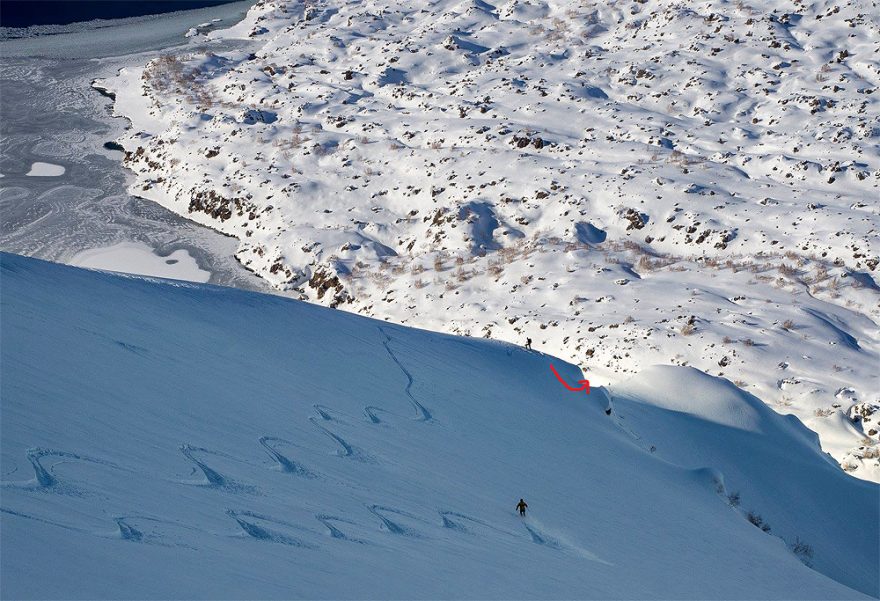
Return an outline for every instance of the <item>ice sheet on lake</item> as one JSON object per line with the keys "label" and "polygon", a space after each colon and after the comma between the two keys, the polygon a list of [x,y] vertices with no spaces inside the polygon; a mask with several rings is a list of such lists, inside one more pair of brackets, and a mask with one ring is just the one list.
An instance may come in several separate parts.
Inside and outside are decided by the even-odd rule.
{"label": "ice sheet on lake", "polygon": [[57,177],[63,175],[66,170],[64,166],[38,161],[33,163],[30,170],[26,175],[34,177]]}

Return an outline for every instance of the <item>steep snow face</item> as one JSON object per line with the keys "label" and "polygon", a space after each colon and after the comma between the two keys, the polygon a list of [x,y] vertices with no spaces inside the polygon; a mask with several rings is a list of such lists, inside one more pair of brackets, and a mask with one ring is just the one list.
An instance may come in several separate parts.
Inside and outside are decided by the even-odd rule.
{"label": "steep snow face", "polygon": [[[650,370],[631,384],[586,395],[564,391],[548,368],[551,357],[505,344],[414,330],[282,298],[201,285],[104,274],[2,254],[2,418],[1,590],[3,598],[451,598],[856,598],[859,592],[877,595],[877,485],[851,478],[832,465],[796,422],[777,415],[731,385],[684,368]],[[799,537],[813,548],[811,570],[789,549]],[[758,511],[773,527],[769,535],[748,522],[743,509]],[[552,358],[562,377],[575,382],[581,375],[576,367]],[[530,506],[523,520],[512,509],[521,496]],[[727,494],[741,491],[741,509],[731,505]],[[609,397],[616,410],[606,417]]]}
{"label": "steep snow face", "polygon": [[[793,416],[777,417],[763,402],[727,381],[709,376],[695,369],[656,366],[645,370],[627,382],[612,387],[614,406],[621,422],[645,444],[651,444],[657,456],[678,465],[695,468],[709,464],[719,471],[726,491],[745,513],[760,519],[770,532],[790,541],[829,540],[824,550],[810,559],[815,568],[837,579],[859,584],[861,590],[869,591],[877,587],[877,574],[862,573],[845,558],[847,554],[872,559],[878,554],[877,539],[867,536],[876,527],[880,499],[876,486],[862,486],[846,503],[862,515],[875,515],[867,524],[853,519],[830,523],[825,518],[837,502],[826,495],[837,487],[834,483],[841,475],[830,456],[823,470],[816,464],[802,462],[803,456],[818,447],[818,437]],[[798,510],[792,513],[790,504],[798,504]],[[835,533],[833,543],[828,538],[831,531]],[[789,503],[778,503],[780,499],[788,499]]]}
{"label": "steep snow face", "polygon": [[[880,15],[873,3],[704,2],[680,4],[664,2],[388,2],[260,2],[238,26],[208,36],[251,40],[244,50],[209,53],[183,49],[100,84],[117,93],[116,112],[131,119],[125,162],[136,175],[131,191],[239,238],[238,259],[279,288],[308,300],[419,327],[534,344],[578,362],[597,381],[612,382],[654,363],[689,365],[729,378],[784,411],[813,420],[846,470],[865,478],[880,477],[877,414],[853,418],[853,406],[878,409],[878,221],[880,63],[875,49]],[[854,429],[833,416],[843,412]]]}

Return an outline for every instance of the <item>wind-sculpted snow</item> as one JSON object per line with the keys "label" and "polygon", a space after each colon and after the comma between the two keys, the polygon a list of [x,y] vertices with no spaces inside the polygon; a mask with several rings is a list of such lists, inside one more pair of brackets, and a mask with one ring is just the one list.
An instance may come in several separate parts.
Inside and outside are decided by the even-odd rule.
{"label": "wind-sculpted snow", "polygon": [[[208,37],[248,41],[236,50],[179,49],[97,84],[116,93],[115,110],[133,125],[121,139],[134,193],[238,238],[238,259],[277,288],[302,299],[433,330],[533,344],[582,365],[595,383],[610,383],[657,362],[690,365],[739,383],[783,412],[826,422],[817,429],[847,443],[830,446],[846,471],[880,481],[877,416],[857,420],[855,433],[837,427],[833,415],[867,402],[877,412],[880,304],[877,282],[880,181],[880,63],[876,49],[880,11],[869,1],[796,3],[710,0],[699,5],[652,0],[572,3],[553,0],[362,2],[260,0],[239,25]],[[821,374],[815,387],[779,390],[776,380]],[[843,386],[856,390],[853,401],[835,401],[832,393]],[[872,446],[858,458],[848,451]]]}
{"label": "wind-sculpted snow", "polygon": [[[558,358],[494,341],[456,337],[397,326],[305,303],[230,289],[95,272],[1,254],[3,329],[0,341],[0,458],[3,466],[0,505],[0,595],[4,598],[662,598],[850,599],[877,593],[878,485],[846,476],[818,447],[815,436],[796,419],[779,416],[729,382],[678,366],[648,370],[630,384],[575,394],[564,389],[549,368],[551,362],[565,381],[577,382],[582,372]],[[513,510],[520,496],[530,505],[524,519]],[[414,402],[430,407],[430,421],[425,418]]]}

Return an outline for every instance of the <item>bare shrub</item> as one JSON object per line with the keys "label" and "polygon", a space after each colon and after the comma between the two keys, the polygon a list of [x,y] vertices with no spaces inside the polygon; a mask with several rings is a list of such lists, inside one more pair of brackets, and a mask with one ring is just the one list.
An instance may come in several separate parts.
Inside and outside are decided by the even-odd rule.
{"label": "bare shrub", "polygon": [[790,330],[794,328],[795,326],[794,322],[790,319],[788,319],[783,322],[782,327],[786,330]]}
{"label": "bare shrub", "polygon": [[779,265],[778,270],[780,274],[790,277],[796,277],[799,273],[796,267],[791,266],[784,263]]}
{"label": "bare shrub", "polygon": [[455,269],[454,275],[458,282],[464,282],[468,280],[473,277],[474,273],[464,269],[460,266]]}
{"label": "bare shrub", "polygon": [[187,68],[179,56],[171,54],[163,54],[149,63],[143,72],[142,76],[145,82],[157,92],[157,97],[168,96],[181,96],[186,98],[203,109],[212,108],[214,100],[210,92],[199,79],[199,70],[192,68]]}
{"label": "bare shrub", "polygon": [[798,537],[796,537],[795,542],[789,546],[791,550],[804,564],[809,565],[814,556],[814,551],[811,545],[802,540]]}
{"label": "bare shrub", "polygon": [[771,527],[765,522],[761,516],[753,511],[749,511],[746,516],[749,522],[759,528],[764,532],[768,533],[771,531]]}
{"label": "bare shrub", "polygon": [[516,257],[518,253],[517,248],[512,246],[505,246],[498,251],[498,255],[504,263],[509,263],[513,261]]}

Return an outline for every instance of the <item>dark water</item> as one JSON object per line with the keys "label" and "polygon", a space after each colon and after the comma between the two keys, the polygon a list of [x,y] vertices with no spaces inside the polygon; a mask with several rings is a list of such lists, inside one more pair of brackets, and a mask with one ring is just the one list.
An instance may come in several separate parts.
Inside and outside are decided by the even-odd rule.
{"label": "dark water", "polygon": [[96,19],[115,19],[156,14],[207,7],[232,2],[236,0],[0,0],[0,27],[27,27],[37,25],[62,25]]}

